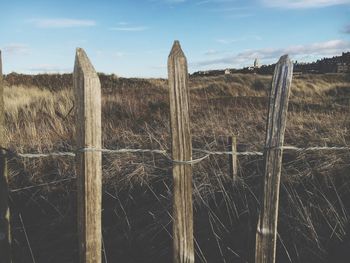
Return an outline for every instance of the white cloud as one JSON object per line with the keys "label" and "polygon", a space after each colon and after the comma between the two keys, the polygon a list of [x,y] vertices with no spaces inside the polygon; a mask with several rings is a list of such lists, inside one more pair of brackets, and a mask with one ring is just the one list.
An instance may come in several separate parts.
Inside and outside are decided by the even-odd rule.
{"label": "white cloud", "polygon": [[306,8],[313,8],[330,6],[344,4],[350,4],[350,0],[262,0],[263,3],[268,6],[273,7],[278,7],[291,9]]}
{"label": "white cloud", "polygon": [[225,45],[234,43],[244,41],[250,40],[254,40],[258,41],[262,40],[262,37],[258,36],[254,36],[254,35],[252,36],[246,36],[238,38],[226,39],[222,38],[224,39],[216,39],[216,43],[217,42],[221,44],[225,44]]}
{"label": "white cloud", "polygon": [[202,5],[212,3],[212,0],[205,0],[197,2],[196,1],[196,5]]}
{"label": "white cloud", "polygon": [[176,4],[180,4],[188,1],[186,0],[149,0],[149,2],[157,3],[162,4],[170,4],[168,5]]}
{"label": "white cloud", "polygon": [[21,55],[30,53],[29,52],[29,49],[27,45],[18,43],[11,43],[13,44],[8,44],[4,46],[1,48],[5,55],[6,54],[12,55],[23,54]]}
{"label": "white cloud", "polygon": [[112,54],[112,57],[119,58],[125,56],[125,53],[121,52],[116,52]]}
{"label": "white cloud", "polygon": [[163,69],[161,70],[166,69],[167,69],[167,66],[165,65],[155,65],[150,67],[154,70],[156,70]]}
{"label": "white cloud", "polygon": [[125,56],[126,54],[125,52],[117,51],[109,51],[97,50],[96,52],[98,56],[112,58],[110,57],[116,58],[120,58]]}
{"label": "white cloud", "polygon": [[214,4],[221,3],[230,3],[237,2],[237,0],[203,0],[196,2],[196,5]]}
{"label": "white cloud", "polygon": [[290,46],[286,48],[268,48],[251,50],[247,50],[237,54],[232,54],[229,56],[207,60],[200,61],[192,65],[199,67],[213,65],[225,65],[237,67],[240,67],[252,64],[252,62],[256,57],[264,61],[264,63],[273,63],[277,61],[280,56],[284,54],[288,54],[295,59],[308,58],[318,58],[330,56],[339,55],[345,51],[350,50],[350,41],[340,40],[331,40],[329,41],[309,44],[307,45],[300,45]]}
{"label": "white cloud", "polygon": [[346,34],[350,34],[350,24],[349,24],[345,26],[344,26],[343,30],[341,31]]}
{"label": "white cloud", "polygon": [[234,11],[242,13],[240,12],[251,9],[251,7],[247,6],[225,6],[225,5],[222,7],[218,7],[220,8],[214,7],[216,8],[211,8],[210,11],[217,12],[234,12]]}
{"label": "white cloud", "polygon": [[40,65],[35,65],[31,67],[26,69],[26,72],[38,74],[36,73],[61,73],[72,72],[72,68],[57,66],[59,65],[47,64],[38,64]]}
{"label": "white cloud", "polygon": [[187,1],[185,0],[165,0],[165,2],[175,4],[173,3],[177,4],[175,3],[182,3]]}
{"label": "white cloud", "polygon": [[121,26],[119,27],[111,27],[110,30],[115,31],[122,31],[131,32],[144,31],[150,28],[143,26]]}
{"label": "white cloud", "polygon": [[251,13],[242,13],[238,14],[231,14],[225,17],[228,17],[226,18],[238,19],[247,18],[255,16],[255,14]]}
{"label": "white cloud", "polygon": [[93,20],[74,19],[64,18],[58,18],[54,19],[32,19],[27,21],[35,25],[36,27],[41,28],[62,28],[83,27],[88,27],[95,26],[96,22]]}
{"label": "white cloud", "polygon": [[207,50],[207,51],[203,53],[206,55],[212,55],[210,56],[215,55],[216,55],[222,52],[216,50],[210,49],[211,50]]}

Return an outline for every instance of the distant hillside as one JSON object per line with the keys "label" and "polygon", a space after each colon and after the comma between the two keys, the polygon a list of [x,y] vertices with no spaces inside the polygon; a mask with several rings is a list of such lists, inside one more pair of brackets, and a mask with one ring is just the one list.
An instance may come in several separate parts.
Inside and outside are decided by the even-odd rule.
{"label": "distant hillside", "polygon": [[[41,74],[33,75],[13,73],[4,75],[4,79],[8,86],[27,86],[45,88],[52,90],[59,90],[71,87],[73,83],[73,77],[71,73],[67,74]],[[294,73],[300,74],[341,73],[350,73],[350,51],[341,55],[330,58],[326,58],[310,63],[298,63],[297,60],[294,64]],[[154,79],[132,78],[127,78],[119,77],[113,74],[98,73],[103,91],[104,90],[109,90],[117,87],[122,88],[135,87],[151,89],[155,86],[163,86],[165,79]],[[248,67],[241,69],[210,70],[206,71],[199,71],[192,74],[190,80],[202,76],[206,77],[227,75],[241,73],[239,74],[255,73],[263,75],[272,75],[274,70],[275,64],[263,65],[260,67]]]}
{"label": "distant hillside", "polygon": [[[8,86],[22,86],[33,87],[46,88],[50,90],[59,90],[73,86],[73,76],[71,73],[63,74],[43,74],[31,75],[25,74],[11,73],[4,76],[4,79]],[[149,88],[149,89],[153,87],[148,80],[144,79],[130,78],[120,78],[113,74],[107,75],[103,73],[98,73],[99,78],[101,83],[102,89],[109,89],[117,86],[121,88],[126,87],[134,86],[136,85],[140,87]]]}
{"label": "distant hillside", "polygon": [[[335,56],[331,58],[325,58],[309,63],[300,63],[297,61],[295,61],[294,66],[294,73],[304,74],[305,73],[317,74],[330,73],[350,73],[350,52],[343,52],[341,56]],[[247,67],[240,69],[235,69],[233,68],[221,70],[217,70],[199,71],[192,74],[194,75],[218,75],[234,73],[250,73],[254,72],[258,74],[273,74],[275,63],[270,65],[263,65],[260,67]]]}

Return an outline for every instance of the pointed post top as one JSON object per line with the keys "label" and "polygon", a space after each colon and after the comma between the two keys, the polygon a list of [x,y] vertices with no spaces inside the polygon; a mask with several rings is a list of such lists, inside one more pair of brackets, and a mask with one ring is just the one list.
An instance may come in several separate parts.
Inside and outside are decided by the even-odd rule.
{"label": "pointed post top", "polygon": [[178,40],[174,40],[173,46],[177,46],[177,47],[181,48],[180,41]]}
{"label": "pointed post top", "polygon": [[74,72],[78,71],[76,70],[80,70],[85,74],[96,75],[97,78],[97,74],[94,68],[85,51],[81,48],[77,48],[76,51],[75,64],[74,68]]}
{"label": "pointed post top", "polygon": [[170,57],[185,57],[184,51],[183,53],[179,40],[175,40],[170,53],[169,56]]}
{"label": "pointed post top", "polygon": [[272,87],[271,94],[274,94],[275,90],[281,89],[286,91],[289,92],[293,74],[293,64],[288,55],[289,54],[284,54],[286,55],[281,56],[278,62],[276,63],[272,82]]}
{"label": "pointed post top", "polygon": [[289,63],[287,64],[291,63],[291,61],[288,55],[289,54],[284,54],[286,55],[281,56],[278,62],[278,64],[282,64]]}

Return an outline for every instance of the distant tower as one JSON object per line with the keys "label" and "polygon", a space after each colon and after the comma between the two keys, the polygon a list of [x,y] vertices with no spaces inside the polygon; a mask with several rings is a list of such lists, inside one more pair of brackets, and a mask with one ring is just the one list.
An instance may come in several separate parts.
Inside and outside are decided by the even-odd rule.
{"label": "distant tower", "polygon": [[254,69],[256,69],[260,68],[260,64],[258,59],[257,57],[254,61]]}

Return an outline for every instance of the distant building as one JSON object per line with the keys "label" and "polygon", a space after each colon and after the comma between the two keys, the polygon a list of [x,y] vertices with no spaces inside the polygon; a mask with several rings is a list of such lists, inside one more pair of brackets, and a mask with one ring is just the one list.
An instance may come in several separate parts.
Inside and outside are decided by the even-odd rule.
{"label": "distant building", "polygon": [[[337,73],[350,73],[350,52],[342,52],[341,56],[334,56],[329,58],[325,58],[312,62],[300,62],[296,61],[292,64],[294,64],[293,75],[304,74],[314,74]],[[238,69],[231,68],[229,69],[201,71],[193,73],[192,75],[213,76],[217,76],[225,74],[244,73],[269,74],[273,74],[274,72],[275,64],[265,65],[260,65],[259,59],[257,57],[251,66]]]}
{"label": "distant building", "polygon": [[257,57],[254,61],[254,69],[258,69],[262,66],[260,66],[260,63]]}
{"label": "distant building", "polygon": [[350,63],[350,52],[342,52],[342,57],[341,55],[343,62]]}
{"label": "distant building", "polygon": [[293,71],[293,75],[302,75],[303,73],[299,71]]}
{"label": "distant building", "polygon": [[209,71],[198,71],[197,74],[200,75],[208,75],[209,73]]}
{"label": "distant building", "polygon": [[337,63],[337,73],[346,73],[350,72],[350,64],[344,63],[344,62],[342,63]]}

